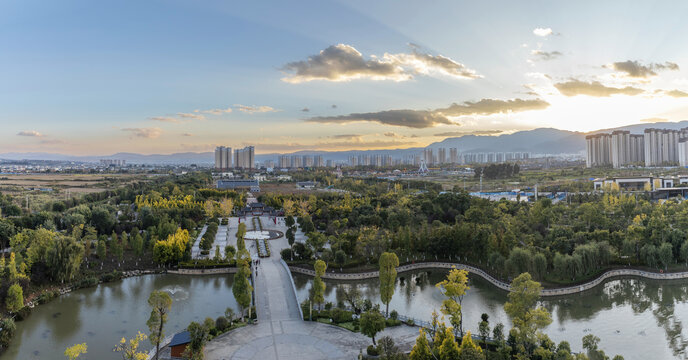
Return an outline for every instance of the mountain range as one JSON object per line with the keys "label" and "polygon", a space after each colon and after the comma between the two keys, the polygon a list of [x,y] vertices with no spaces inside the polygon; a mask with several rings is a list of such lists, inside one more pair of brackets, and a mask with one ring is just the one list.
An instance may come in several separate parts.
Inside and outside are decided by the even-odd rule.
{"label": "mountain range", "polygon": [[[620,130],[626,130],[632,133],[641,133],[648,128],[678,129],[688,127],[688,121],[673,122],[642,123],[609,129],[602,129],[590,132],[576,132],[551,128],[540,128],[495,136],[487,135],[466,135],[458,137],[450,137],[438,142],[433,143],[427,146],[432,149],[445,148],[457,148],[461,153],[482,152],[528,152],[532,154],[582,154],[585,150],[585,135]],[[156,154],[118,153],[110,155],[96,156],[79,156],[60,154],[35,152],[23,153],[12,152],[0,154],[0,159],[9,160],[48,160],[63,161],[96,162],[102,159],[121,159],[133,164],[186,164],[211,165],[214,161],[214,154],[210,152],[186,152],[170,154]],[[343,161],[354,155],[390,155],[396,158],[417,154],[422,151],[422,147],[401,149],[336,151],[333,152],[312,150],[294,152],[287,155],[322,155],[325,160]],[[277,160],[281,153],[256,154],[256,161]]]}

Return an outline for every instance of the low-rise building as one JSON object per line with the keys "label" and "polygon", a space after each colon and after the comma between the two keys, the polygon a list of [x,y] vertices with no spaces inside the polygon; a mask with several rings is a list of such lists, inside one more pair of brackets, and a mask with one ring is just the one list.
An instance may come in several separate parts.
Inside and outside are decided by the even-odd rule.
{"label": "low-rise building", "polygon": [[252,180],[230,179],[223,179],[217,180],[216,187],[219,189],[244,190],[252,192],[260,192],[260,186],[258,180]]}

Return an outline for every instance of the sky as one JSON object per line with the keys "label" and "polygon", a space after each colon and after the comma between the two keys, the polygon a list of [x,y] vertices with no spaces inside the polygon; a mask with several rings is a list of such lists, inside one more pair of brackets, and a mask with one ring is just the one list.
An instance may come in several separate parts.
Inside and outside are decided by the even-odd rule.
{"label": "sky", "polygon": [[236,148],[254,144],[257,153],[290,152],[301,150],[391,149],[424,146],[451,136],[496,135],[542,127],[586,131],[639,123],[688,120],[688,26],[688,1],[422,1],[388,0],[306,1],[69,1],[4,0],[0,4],[0,152],[46,152],[79,155],[106,155],[118,152],[154,153],[205,152],[222,145]]}

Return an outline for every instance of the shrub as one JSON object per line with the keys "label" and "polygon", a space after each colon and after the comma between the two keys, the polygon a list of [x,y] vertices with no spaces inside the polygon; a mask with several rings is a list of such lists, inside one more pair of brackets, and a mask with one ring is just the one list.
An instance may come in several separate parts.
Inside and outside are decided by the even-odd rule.
{"label": "shrub", "polygon": [[332,302],[327,302],[325,305],[325,309],[327,310],[331,310],[333,306]]}
{"label": "shrub", "polygon": [[414,326],[415,324],[414,320],[412,319],[408,319],[406,322],[406,324],[410,326]]}
{"label": "shrub", "polygon": [[76,289],[90,287],[98,284],[98,279],[92,276],[81,279],[74,286]]}
{"label": "shrub", "polygon": [[370,356],[378,356],[379,354],[379,353],[378,349],[371,344],[367,348],[367,354]]}
{"label": "shrub", "polygon": [[119,280],[122,278],[122,273],[116,270],[113,271],[113,272],[106,274],[104,274],[101,278],[102,281],[105,282],[109,282]]}
{"label": "shrub", "polygon": [[349,322],[353,320],[353,314],[352,312],[337,308],[335,308],[331,310],[331,318],[333,322],[338,324],[340,323]]}
{"label": "shrub", "polygon": [[229,322],[227,318],[223,316],[219,316],[216,320],[215,323],[215,327],[218,331],[223,332],[228,328],[229,324]]}
{"label": "shrub", "polygon": [[284,248],[286,249],[281,250],[280,254],[282,259],[286,261],[290,261],[291,259],[291,250],[288,248]]}
{"label": "shrub", "polygon": [[390,327],[397,326],[401,325],[402,322],[400,320],[390,319],[386,319],[385,324],[386,322],[386,327]]}
{"label": "shrub", "polygon": [[392,310],[390,313],[390,318],[393,320],[397,320],[398,318],[398,312],[396,310]]}
{"label": "shrub", "polygon": [[15,333],[16,327],[14,320],[10,318],[2,318],[0,321],[0,346],[3,348],[7,348],[9,344]]}

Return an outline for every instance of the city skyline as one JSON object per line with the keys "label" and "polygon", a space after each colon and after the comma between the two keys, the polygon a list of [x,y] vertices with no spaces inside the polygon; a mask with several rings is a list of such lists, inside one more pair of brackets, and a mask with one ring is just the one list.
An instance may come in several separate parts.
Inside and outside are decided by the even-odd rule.
{"label": "city skyline", "polygon": [[84,155],[130,152],[144,153],[209,152],[226,143],[236,149],[255,144],[256,154],[310,150],[333,151],[422,147],[445,138],[470,134],[495,135],[542,127],[586,131],[638,123],[688,120],[688,51],[678,46],[688,30],[676,25],[688,10],[688,3],[664,7],[646,2],[629,7],[620,2],[560,4],[534,2],[526,5],[507,2],[489,4],[446,2],[426,4],[420,13],[408,2],[319,2],[240,4],[175,2],[153,3],[122,2],[108,5],[77,1],[59,5],[30,2],[0,4],[0,40],[6,55],[0,59],[0,118],[5,126],[0,137],[0,152],[45,152]]}

